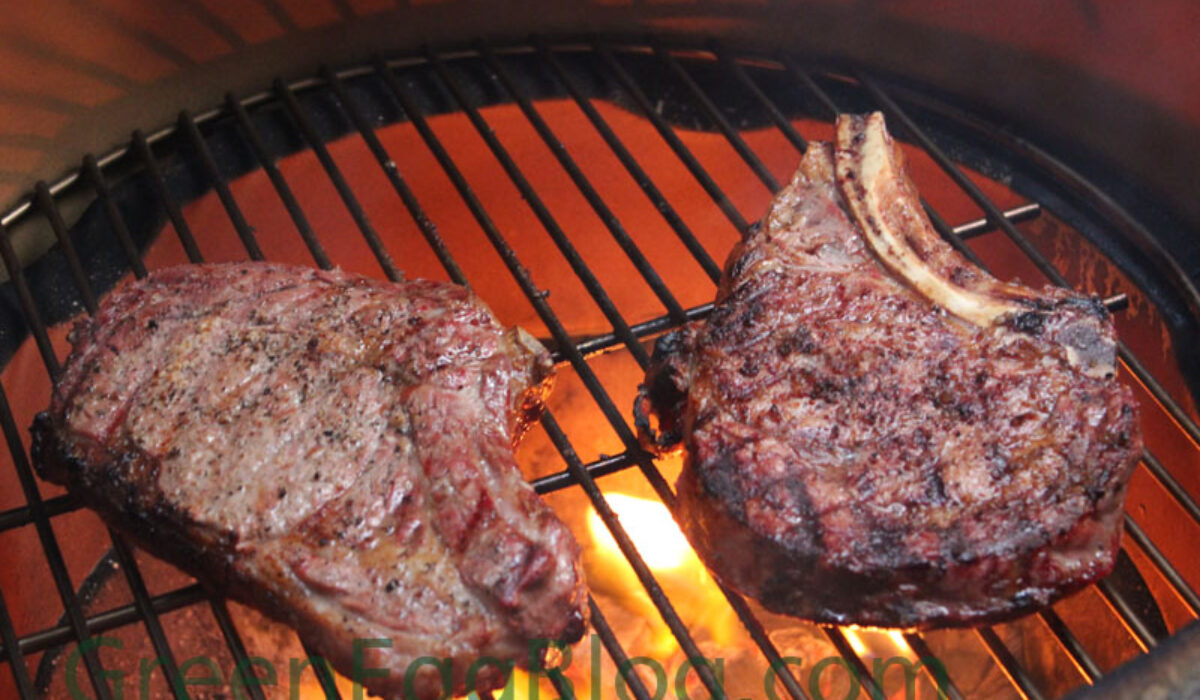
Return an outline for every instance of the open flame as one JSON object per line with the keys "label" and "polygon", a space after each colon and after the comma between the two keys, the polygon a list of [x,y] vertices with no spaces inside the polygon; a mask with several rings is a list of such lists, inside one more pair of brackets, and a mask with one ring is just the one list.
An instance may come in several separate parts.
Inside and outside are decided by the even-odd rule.
{"label": "open flame", "polygon": [[[624,493],[610,492],[605,497],[640,554],[668,596],[684,623],[702,640],[717,649],[733,644],[738,628],[737,619],[720,590],[690,545],[666,506],[656,499],[644,498]],[[648,635],[644,651],[664,661],[680,654],[676,641],[596,510],[589,510],[587,526],[590,540],[585,557],[589,586],[613,600],[638,618],[637,624]]]}
{"label": "open flame", "polygon": [[865,658],[873,657],[878,658],[886,658],[897,656],[916,660],[916,655],[908,644],[900,630],[850,626],[846,626],[841,628],[850,646],[858,656]]}
{"label": "open flame", "polygon": [[[668,510],[662,503],[619,493],[606,495],[607,501],[632,539],[639,553],[651,569],[657,571],[679,568],[694,561],[699,563],[689,544]],[[621,557],[619,547],[597,512],[591,509],[588,519],[588,530],[594,544],[603,551]]]}

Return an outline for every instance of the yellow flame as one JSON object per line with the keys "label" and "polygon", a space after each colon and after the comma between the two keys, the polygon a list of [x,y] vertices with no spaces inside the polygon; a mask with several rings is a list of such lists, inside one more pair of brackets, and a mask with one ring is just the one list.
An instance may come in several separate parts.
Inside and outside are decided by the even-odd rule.
{"label": "yellow flame", "polygon": [[[677,569],[685,564],[692,553],[688,542],[666,507],[660,502],[613,492],[605,497],[645,562],[653,570]],[[591,510],[588,521],[589,533],[596,544],[614,554],[620,555],[619,547],[597,512]]]}
{"label": "yellow flame", "polygon": [[[514,668],[504,689],[493,693],[494,698],[503,698],[515,700],[526,700],[532,697],[542,697],[551,698],[558,696],[554,694],[553,689],[543,688],[541,684],[533,680],[526,670]],[[466,696],[466,700],[479,700],[478,694],[473,692]],[[538,686],[538,691],[535,696],[534,685]]]}
{"label": "yellow flame", "polygon": [[861,657],[868,654],[868,648],[855,629],[848,627],[844,627],[843,632],[845,637],[856,655]]}
{"label": "yellow flame", "polygon": [[[636,549],[670,597],[677,612],[695,630],[720,648],[732,644],[739,628],[736,616],[674,520],[669,510],[660,501],[611,491],[604,496]],[[678,652],[676,641],[630,567],[624,561],[624,556],[598,513],[593,510],[588,513],[589,554],[585,556],[589,586],[596,594],[611,598],[640,618],[648,633],[648,643],[639,651],[659,659],[666,659]]]}
{"label": "yellow flame", "polygon": [[905,655],[912,655],[912,650],[901,631],[892,629],[887,631],[888,636],[899,652]]}

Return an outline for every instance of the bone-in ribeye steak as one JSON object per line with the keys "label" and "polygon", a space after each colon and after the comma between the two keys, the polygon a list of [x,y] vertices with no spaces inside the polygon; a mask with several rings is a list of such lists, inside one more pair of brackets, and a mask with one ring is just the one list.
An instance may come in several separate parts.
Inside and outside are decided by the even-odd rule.
{"label": "bone-in ribeye steak", "polygon": [[[512,449],[525,424],[537,416],[553,375],[547,351],[521,330],[502,328],[485,305],[464,288],[436,282],[380,282],[341,272],[258,263],[185,266],[162,270],[111,293],[96,316],[75,326],[71,356],[54,390],[51,408],[34,422],[35,457],[45,478],[62,484],[139,543],[216,590],[256,606],[294,627],[306,642],[348,676],[354,667],[355,640],[388,640],[360,645],[360,667],[388,669],[390,676],[365,678],[367,690],[389,697],[441,697],[440,669],[419,665],[409,696],[404,691],[405,672],[416,657],[452,658],[455,691],[462,693],[469,665],[487,656],[525,666],[534,640],[575,641],[583,635],[587,613],[577,542],[522,478]],[[481,666],[475,683],[480,690],[501,687],[508,674],[493,664]]]}
{"label": "bone-in ribeye steak", "polygon": [[687,459],[678,485],[683,529],[708,565],[721,579],[773,610],[824,622],[911,627],[972,624],[1011,617],[1043,605],[1107,574],[1115,563],[1126,484],[1142,448],[1132,393],[1114,380],[1115,342],[1111,318],[1099,301],[1056,288],[1036,290],[998,281],[967,261],[933,231],[880,114],[839,118],[835,143],[812,143],[791,183],[776,197],[767,216],[731,254],[712,316],[660,340],[636,408],[644,439],[660,450],[682,443]]}

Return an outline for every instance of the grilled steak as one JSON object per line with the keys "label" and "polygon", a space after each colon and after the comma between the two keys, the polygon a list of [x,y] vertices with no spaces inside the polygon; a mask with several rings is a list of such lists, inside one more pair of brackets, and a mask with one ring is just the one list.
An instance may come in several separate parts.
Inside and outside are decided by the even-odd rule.
{"label": "grilled steak", "polygon": [[687,460],[678,484],[683,528],[699,553],[719,578],[773,610],[822,622],[911,627],[976,624],[1011,617],[1048,603],[1110,572],[1119,543],[1124,493],[1142,445],[1130,390],[1114,382],[1115,344],[1111,318],[1099,301],[1056,288],[1036,290],[998,281],[969,263],[931,227],[880,114],[839,119],[835,144],[812,143],[791,183],[776,198],[767,216],[731,254],[711,318],[661,338],[635,410],[644,440],[658,450],[683,445]]}
{"label": "grilled steak", "polygon": [[[156,272],[111,294],[93,319],[80,322],[73,331],[71,355],[54,391],[52,405],[34,424],[34,454],[44,478],[64,485],[147,549],[182,568],[216,591],[253,605],[296,628],[302,639],[348,677],[357,669],[384,669],[361,678],[369,691],[391,698],[441,698],[443,669],[456,693],[501,687],[509,674],[503,662],[527,665],[534,640],[577,641],[585,629],[586,609],[577,542],[519,474],[512,448],[526,423],[537,416],[552,379],[547,351],[520,330],[504,330],[483,303],[461,286],[429,282],[383,283],[345,273],[257,263],[175,267]],[[445,668],[409,664],[421,656],[447,660]],[[467,670],[485,656],[494,662]]]}

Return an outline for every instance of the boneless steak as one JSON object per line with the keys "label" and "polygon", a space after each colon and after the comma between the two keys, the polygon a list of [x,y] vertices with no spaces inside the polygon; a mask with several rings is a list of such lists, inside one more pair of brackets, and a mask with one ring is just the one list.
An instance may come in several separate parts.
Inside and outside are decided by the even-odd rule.
{"label": "boneless steak", "polygon": [[1126,485],[1142,446],[1130,390],[1115,382],[1115,341],[1111,318],[1099,301],[1053,287],[1037,290],[998,281],[971,264],[935,234],[880,114],[839,118],[835,143],[811,144],[794,179],[775,199],[766,217],[731,254],[710,318],[660,339],[636,408],[644,439],[657,450],[683,445],[687,458],[678,484],[683,528],[706,563],[721,579],[773,610],[823,622],[909,627],[974,624],[1008,618],[1040,606],[1105,575],[1115,565]]}
{"label": "boneless steak", "polygon": [[[585,629],[586,607],[577,542],[521,477],[512,450],[525,424],[538,415],[553,373],[547,352],[520,329],[505,330],[476,296],[458,285],[420,281],[387,284],[346,273],[259,263],[186,266],[164,269],[111,293],[95,317],[74,327],[71,355],[54,389],[51,408],[37,418],[33,429],[35,457],[45,478],[61,484],[150,551],[178,565],[217,591],[258,607],[295,628],[302,639],[348,677],[353,672],[357,641],[360,668],[387,670],[364,678],[367,689],[388,698],[442,696],[441,669],[427,665],[409,667],[419,656],[448,660],[454,693],[465,692],[469,666],[485,657],[526,665],[535,640],[576,641]],[[471,687],[483,690],[502,686],[507,676],[502,662],[479,666]]]}

